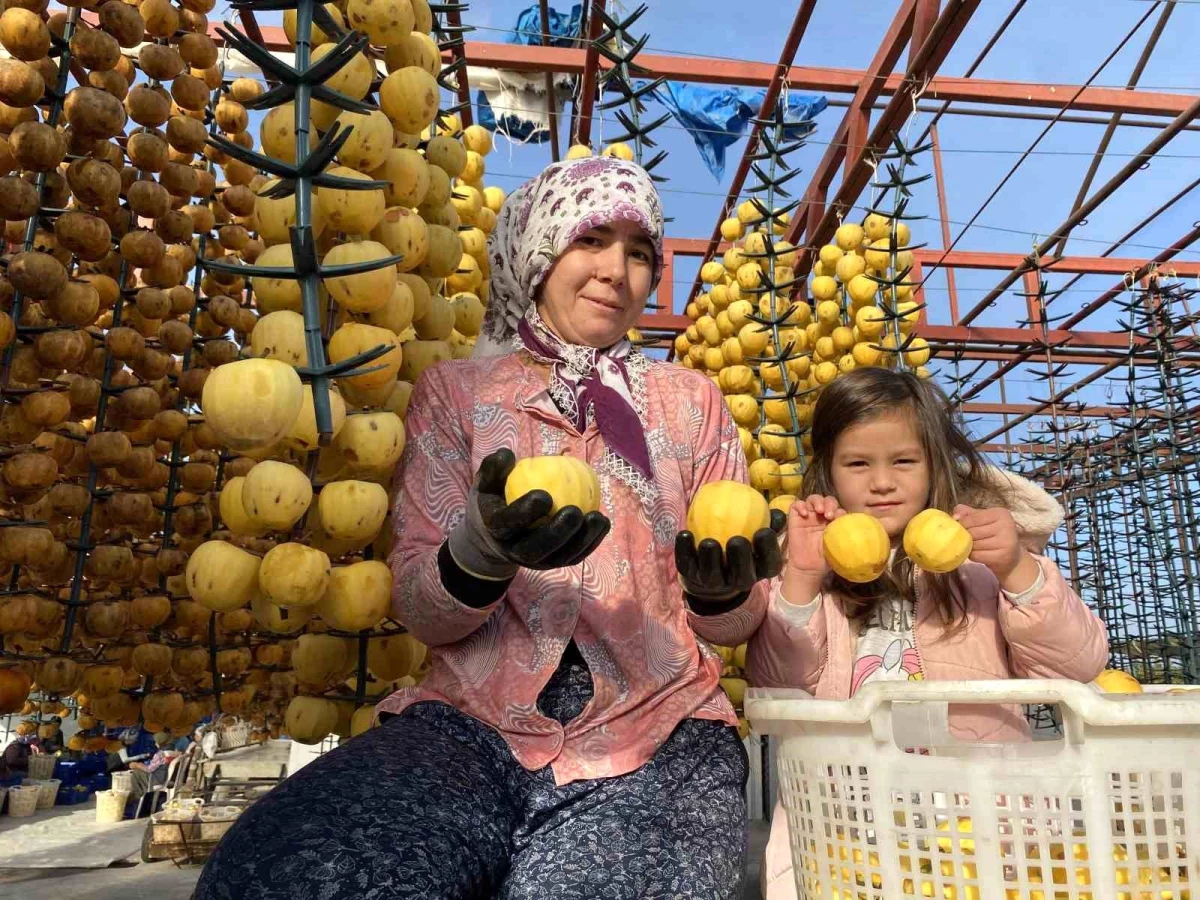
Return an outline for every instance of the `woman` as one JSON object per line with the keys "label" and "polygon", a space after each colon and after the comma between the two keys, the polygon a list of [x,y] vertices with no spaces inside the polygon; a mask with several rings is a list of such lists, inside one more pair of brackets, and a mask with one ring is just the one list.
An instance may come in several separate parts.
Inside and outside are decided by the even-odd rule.
{"label": "woman", "polygon": [[152,788],[165,784],[168,772],[168,750],[173,738],[166,732],[158,732],[153,735],[155,750],[147,762],[136,761],[130,762],[128,768],[133,773],[132,780],[131,799],[137,800]]}
{"label": "woman", "polygon": [[38,755],[42,752],[40,741],[36,732],[24,735],[18,734],[12,742],[7,745],[0,760],[0,778],[7,779],[18,774],[25,775],[28,771],[29,759],[30,755]]}
{"label": "woman", "polygon": [[[722,663],[706,642],[732,646],[748,639],[764,616],[767,579],[782,568],[778,541],[772,531],[697,550],[683,526],[690,497],[706,481],[747,477],[737,432],[718,389],[702,374],[648,359],[625,340],[662,272],[662,213],[652,181],[640,167],[611,158],[555,164],[508,199],[490,241],[492,295],[476,359],[434,366],[416,384],[407,413],[408,442],[394,503],[394,614],[431,650],[432,668],[420,687],[400,691],[379,705],[381,725],[312,763],[246,812],[216,852],[198,886],[198,898],[295,896],[409,898],[730,898],[738,896],[746,849],[745,762],[733,710],[717,684]],[[598,470],[603,512],[567,507],[548,519],[550,497],[536,490],[506,505],[503,485],[516,457],[574,454]]]}

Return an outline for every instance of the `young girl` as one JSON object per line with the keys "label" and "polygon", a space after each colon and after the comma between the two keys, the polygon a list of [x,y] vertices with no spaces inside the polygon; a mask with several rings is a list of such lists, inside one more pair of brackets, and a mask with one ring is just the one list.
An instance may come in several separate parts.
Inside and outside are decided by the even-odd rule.
{"label": "young girl", "polygon": [[[1061,506],[1033,483],[985,465],[972,443],[954,425],[946,396],[929,381],[877,367],[851,371],[827,387],[815,407],[812,429],[812,457],[803,482],[803,498],[789,510],[787,564],[762,626],[749,644],[747,659],[749,681],[756,686],[802,688],[819,699],[848,699],[866,683],[882,680],[982,680],[1016,678],[1062,678],[1091,682],[1107,664],[1108,644],[1103,624],[1082,602],[1051,560],[1039,554],[1063,518]],[[880,520],[892,540],[893,556],[889,571],[869,585],[852,584],[829,571],[821,544],[825,525],[848,512],[868,513]],[[970,559],[954,572],[938,576],[915,569],[901,543],[907,523],[929,506],[953,514],[974,538]],[[1028,739],[1029,729],[1019,707],[953,705],[946,723],[950,734],[961,740],[1001,742]],[[767,900],[796,898],[784,811],[777,806],[763,872]]]}

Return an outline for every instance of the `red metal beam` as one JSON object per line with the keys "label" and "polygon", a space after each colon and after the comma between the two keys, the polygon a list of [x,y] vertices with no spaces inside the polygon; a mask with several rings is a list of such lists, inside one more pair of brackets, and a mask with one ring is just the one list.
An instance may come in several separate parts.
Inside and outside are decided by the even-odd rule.
{"label": "red metal beam", "polygon": [[[802,0],[783,46],[776,69],[776,74],[768,87],[758,114],[758,120],[768,119],[772,114],[782,87],[782,76],[791,66],[816,4],[816,0]],[[721,241],[720,226],[735,205],[751,168],[752,157],[756,152],[762,129],[760,124],[754,123],[751,132],[726,198],[719,214],[702,261],[701,266],[714,256]],[[701,291],[701,279],[698,271],[688,296],[689,300]]]}
{"label": "red metal beam", "polygon": [[[969,78],[933,77],[924,95],[927,99],[1060,110],[1064,99],[1079,91],[1079,86]],[[760,87],[770,86],[775,67],[774,63],[646,53],[637,56],[638,65],[648,71],[651,78],[661,75],[682,82]],[[570,74],[582,74],[585,70],[585,50],[574,48],[547,48],[484,42],[468,42],[465,51],[470,65],[539,73],[548,68]],[[1108,113],[1121,111],[1134,115],[1175,117],[1194,99],[1191,94],[1088,87],[1072,105],[1075,110]],[[792,66],[785,77],[791,89],[837,94],[856,94],[866,72],[854,69],[810,66]],[[884,80],[882,94],[889,97],[904,89],[903,76],[893,74]],[[602,59],[599,66],[607,68],[610,64]]]}
{"label": "red metal beam", "polygon": [[[936,351],[944,350],[965,361],[985,361],[1000,362],[1010,359],[1013,351],[994,348],[963,348],[957,345],[951,346],[941,346],[931,342],[931,347]],[[1099,355],[1085,351],[1078,352],[1063,351],[1060,361],[1083,366],[1103,366],[1113,363],[1113,355]],[[644,322],[639,322],[638,327],[642,332],[644,341],[651,347],[662,349],[669,349],[674,339],[674,333],[657,333],[646,328]],[[1200,359],[1195,360],[1182,360],[1177,363],[1180,368],[1191,370],[1200,369]],[[1137,365],[1157,365],[1157,359],[1152,353],[1135,359]],[[1121,357],[1120,362],[1124,363],[1127,357]]]}
{"label": "red metal beam", "polygon": [[[547,109],[553,162],[558,162],[561,157],[560,149],[559,126],[557,114],[556,93],[553,71],[546,71],[545,76],[545,82],[547,93]],[[549,9],[548,0],[539,0],[541,28],[541,41],[543,46],[548,46],[550,41],[549,24]]]}
{"label": "red metal beam", "polygon": [[[913,56],[901,84],[878,119],[868,139],[856,156],[851,156],[843,145],[840,150],[847,162],[847,171],[832,202],[825,206],[824,193],[832,178],[832,167],[837,165],[837,159],[828,152],[814,174],[807,198],[811,204],[805,228],[805,242],[814,246],[827,242],[837,228],[840,216],[851,207],[870,182],[874,170],[868,161],[872,154],[886,146],[910,114],[913,96],[925,87],[947,56],[981,0],[950,0],[931,29],[928,37]],[[798,216],[789,230],[789,239],[797,244],[801,220]],[[806,257],[797,268],[797,273],[804,273],[811,267],[812,257]],[[875,62],[886,62],[882,53]],[[856,103],[860,97],[870,94],[856,93]],[[818,216],[818,206],[823,208]]]}
{"label": "red metal beam", "polygon": [[663,254],[663,272],[657,290],[657,304],[660,312],[674,315],[674,285],[673,281],[674,267],[674,252],[667,248]]}
{"label": "red metal beam", "polygon": [[[1041,342],[1043,333],[1040,328],[996,328],[922,324],[918,329],[921,335],[932,344],[951,346],[966,344],[982,347],[1011,348],[1026,347],[1035,342]],[[1056,354],[1062,348],[1126,353],[1129,348],[1128,334],[1121,332],[1097,332],[1052,330],[1046,333],[1046,339],[1055,345]],[[686,315],[662,312],[643,315],[638,325],[641,330],[676,334],[684,331],[693,323]],[[1180,347],[1187,350],[1192,345],[1189,339],[1180,339]]]}
{"label": "red metal beam", "polygon": [[[798,244],[802,231],[811,239],[825,213],[827,192],[842,162],[846,163],[845,180],[851,180],[853,167],[862,161],[869,135],[871,106],[880,95],[886,78],[893,70],[911,36],[916,0],[904,0],[892,21],[858,87],[845,114],[833,134],[804,194],[804,202],[788,231],[788,240]],[[800,267],[806,270],[807,262]]]}
{"label": "red metal beam", "polygon": [[935,25],[940,11],[940,0],[918,0],[913,19],[909,52],[909,66],[911,66],[914,59]]}
{"label": "red metal beam", "polygon": [[[1013,361],[1015,350],[984,347],[965,347],[955,344],[938,344],[931,341],[930,345],[934,352],[939,355],[944,351],[946,357],[953,356],[965,360],[1001,362]],[[1106,354],[1086,351],[1062,350],[1057,353],[1055,358],[1057,362],[1085,366],[1103,366],[1111,364],[1116,357],[1111,351]],[[1157,365],[1160,358],[1151,351],[1136,355],[1134,361],[1136,365]],[[1200,358],[1178,360],[1176,365],[1182,368],[1194,369],[1200,367]],[[1121,363],[1127,361],[1127,355],[1123,354],[1118,358]]]}
{"label": "red metal beam", "polygon": [[[1061,237],[1075,227],[1114,193],[1138,171],[1181,130],[1192,122],[1200,113],[1200,97],[1196,97],[1191,104],[1165,127],[1138,153],[1119,170],[1084,203],[1076,207],[1066,220],[1036,247],[1035,255],[1042,258]],[[969,324],[985,310],[1025,272],[1031,268],[1027,261],[1014,269],[961,319],[961,324]]]}
{"label": "red metal beam", "polygon": [[[1049,411],[1034,404],[967,402],[961,404],[959,408],[966,414],[985,415],[1050,415]],[[1128,407],[1112,406],[1086,406],[1081,409],[1073,408],[1069,411],[1069,416],[1088,418],[1117,418],[1129,416]],[[1164,415],[1161,411],[1153,410],[1146,413],[1150,417],[1160,417]]]}
{"label": "red metal beam", "polygon": [[[1064,97],[1074,96],[1079,86],[970,78],[934,77],[924,96],[935,100],[1060,110]],[[661,75],[682,82],[760,87],[768,87],[774,76],[774,63],[646,53],[638,53],[637,64],[648,70],[651,78]],[[463,49],[469,65],[529,72],[551,71],[582,75],[588,70],[586,49],[527,46],[469,40]],[[1175,117],[1194,99],[1190,94],[1097,87],[1084,89],[1072,105],[1075,110],[1108,113],[1123,112],[1132,115]],[[855,94],[866,72],[861,70],[830,67],[792,66],[785,77],[791,89],[837,94]],[[281,27],[262,27],[263,44],[268,50],[289,52],[291,48]],[[883,82],[882,96],[892,96],[903,86],[902,76],[892,75]],[[215,31],[218,22],[209,22],[209,34],[219,46],[223,43]],[[442,58],[450,62],[453,57],[447,52]],[[611,64],[601,59],[599,65],[606,68]],[[63,11],[63,7],[51,7],[51,12]]]}
{"label": "red metal beam", "polygon": [[[1128,271],[1128,282],[1124,279],[1094,300],[1090,302],[1064,322],[1063,327],[1072,328],[1108,302],[1121,294],[1126,288],[1127,283],[1139,281],[1153,269],[1166,263],[1179,253],[1200,239],[1200,225],[1197,225],[1187,234],[1159,254],[1152,260],[1136,268]],[[1175,270],[1177,274],[1190,277],[1193,273],[1184,271],[1185,265],[1176,264],[1166,268]]]}
{"label": "red metal beam", "polygon": [[[937,198],[943,249],[947,250],[953,245],[950,232],[949,213],[938,130],[936,124],[930,126],[930,137]],[[950,321],[958,322],[958,297],[954,270],[950,268],[945,271],[946,276],[950,311]]]}
{"label": "red metal beam", "polygon": [[1129,346],[1128,335],[1122,332],[1084,332],[1052,329],[1044,333],[1040,327],[982,327],[943,325],[923,325],[919,331],[928,341],[949,344],[963,343],[996,345],[1025,346],[1035,342],[1040,343],[1043,337],[1057,348],[1061,346],[1083,349],[1126,351]]}
{"label": "red metal beam", "polygon": [[[473,122],[472,108],[470,100],[470,86],[465,63],[456,74],[458,104],[463,107],[458,114],[464,128],[469,127]],[[455,29],[462,26],[460,6],[452,2],[447,9],[447,24]],[[460,45],[453,48],[451,52],[451,59],[455,61],[465,60],[464,46]]]}
{"label": "red metal beam", "polygon": [[572,140],[577,144],[590,145],[590,134],[597,83],[598,63],[599,56],[595,42],[601,31],[602,22],[599,14],[604,8],[604,0],[590,0],[590,9],[588,14],[587,37],[588,42],[585,49],[584,68],[580,84],[580,90],[573,116]]}

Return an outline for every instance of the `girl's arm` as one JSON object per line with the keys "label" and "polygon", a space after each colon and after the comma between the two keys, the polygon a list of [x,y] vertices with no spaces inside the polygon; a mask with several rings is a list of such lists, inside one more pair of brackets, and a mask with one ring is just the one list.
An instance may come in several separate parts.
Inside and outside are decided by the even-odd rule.
{"label": "girl's arm", "polygon": [[406,416],[407,445],[397,470],[398,487],[393,505],[395,541],[389,559],[394,578],[392,607],[394,616],[422,643],[433,647],[463,640],[486,622],[508,588],[509,581],[488,581],[475,578],[457,566],[445,546],[446,537],[464,514],[473,471],[471,453],[455,412],[436,398],[452,395],[437,366],[425,372],[414,387]]}
{"label": "girl's arm", "polygon": [[1001,630],[1008,642],[1013,673],[1019,678],[1063,678],[1084,682],[1093,681],[1107,665],[1109,648],[1105,626],[1085,604],[1067,582],[1053,561],[1045,557],[1034,557],[1041,571],[1033,587],[1022,594],[1000,592],[999,605]]}
{"label": "girl's arm", "polygon": [[959,505],[954,516],[971,534],[974,541],[970,559],[986,566],[993,583],[986,587],[979,585],[976,589],[998,593],[999,625],[1009,645],[1013,674],[1020,678],[1063,678],[1089,683],[1104,669],[1108,658],[1108,641],[1104,625],[1085,605],[1050,559],[1030,553],[1024,546],[1010,510],[1002,508],[976,509]]}
{"label": "girl's arm", "polygon": [[814,695],[827,658],[827,633],[824,594],[818,593],[807,605],[799,606],[787,602],[777,584],[772,592],[763,623],[749,642],[747,650],[747,679],[753,686],[803,689]]}
{"label": "girl's arm", "polygon": [[783,574],[771,597],[764,623],[748,648],[747,658],[748,676],[752,683],[766,687],[799,687],[811,693],[815,692],[827,660],[828,630],[824,589],[829,572],[822,547],[826,525],[845,514],[835,498],[814,494],[792,505],[788,513],[787,551]]}

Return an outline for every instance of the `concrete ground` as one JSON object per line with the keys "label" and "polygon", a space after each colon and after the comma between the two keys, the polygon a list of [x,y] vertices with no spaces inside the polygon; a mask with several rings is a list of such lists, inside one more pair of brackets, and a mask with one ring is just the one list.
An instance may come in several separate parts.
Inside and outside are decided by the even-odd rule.
{"label": "concrete ground", "polygon": [[[139,863],[137,855],[104,869],[0,869],[0,900],[23,900],[36,895],[68,897],[72,900],[187,900],[200,874],[200,866],[177,866],[169,861]],[[761,896],[758,881],[762,853],[766,843],[768,831],[766,823],[756,822],[751,827],[751,851],[743,900],[757,900]]]}
{"label": "concrete ground", "polygon": [[136,857],[103,869],[22,869],[0,869],[0,900],[16,900],[38,895],[70,897],[74,900],[187,900],[200,873],[199,866],[176,867],[170,860],[146,864],[138,862]]}

